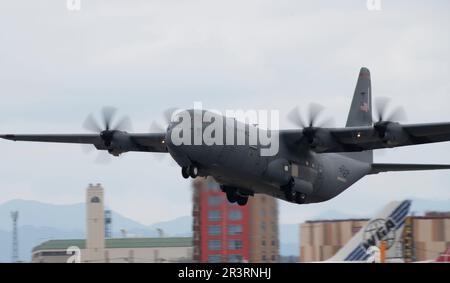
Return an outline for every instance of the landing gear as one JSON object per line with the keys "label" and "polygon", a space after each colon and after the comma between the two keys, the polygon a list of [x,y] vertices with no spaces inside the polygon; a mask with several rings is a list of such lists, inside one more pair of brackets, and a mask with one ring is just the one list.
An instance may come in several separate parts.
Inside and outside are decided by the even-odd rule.
{"label": "landing gear", "polygon": [[237,200],[237,195],[235,193],[231,192],[226,192],[226,196],[228,201],[231,203],[235,203]]}
{"label": "landing gear", "polygon": [[182,167],[181,170],[183,178],[187,179],[190,176],[188,171],[188,167]]}
{"label": "landing gear", "polygon": [[198,175],[198,167],[194,166],[189,166],[188,169],[189,167],[189,171],[188,171],[191,178],[196,178]]}
{"label": "landing gear", "polygon": [[222,192],[223,190],[226,194],[227,200],[231,203],[236,203],[241,206],[245,206],[247,204],[249,195],[243,195],[239,193],[238,192],[235,188],[228,187],[226,186],[222,186]]}
{"label": "landing gear", "polygon": [[183,178],[188,179],[186,178],[192,177],[190,178],[195,178],[197,177],[199,172],[198,167],[191,165],[193,166],[186,166],[182,167],[182,174]]}
{"label": "landing gear", "polygon": [[243,206],[245,206],[247,204],[248,200],[248,196],[239,196],[239,198],[237,200],[238,205]]}
{"label": "landing gear", "polygon": [[241,206],[245,206],[247,204],[248,200],[248,196],[243,196],[239,195],[236,193],[229,192],[227,193],[226,194],[227,198],[230,203],[236,203]]}

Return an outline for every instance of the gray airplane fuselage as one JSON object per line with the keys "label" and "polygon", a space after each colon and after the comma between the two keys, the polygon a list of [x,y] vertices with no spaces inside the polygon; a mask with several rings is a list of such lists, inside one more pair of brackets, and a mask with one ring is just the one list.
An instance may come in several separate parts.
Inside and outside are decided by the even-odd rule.
{"label": "gray airplane fuselage", "polygon": [[[292,179],[303,186],[294,187],[294,190],[298,190],[308,195],[304,203],[312,203],[325,201],[335,197],[370,172],[370,164],[350,158],[341,154],[329,153],[318,154],[306,148],[292,149],[280,142],[278,152],[272,156],[260,156],[262,146],[258,142],[255,146],[250,144],[240,145],[220,144],[208,145],[204,143],[196,145],[189,144],[175,145],[171,132],[178,123],[172,122],[168,128],[166,139],[168,150],[172,157],[181,167],[196,165],[199,169],[199,176],[211,176],[220,184],[234,188],[243,195],[251,195],[261,193],[285,200],[296,202],[287,198],[283,188]],[[246,137],[251,130],[264,131],[251,124],[244,124],[233,119],[235,127],[231,128],[223,127],[228,130],[234,131],[234,136],[238,136],[238,129],[245,129]],[[193,137],[197,129],[192,119],[191,133]],[[202,122],[202,132],[207,124]],[[230,118],[221,117],[225,121]]]}

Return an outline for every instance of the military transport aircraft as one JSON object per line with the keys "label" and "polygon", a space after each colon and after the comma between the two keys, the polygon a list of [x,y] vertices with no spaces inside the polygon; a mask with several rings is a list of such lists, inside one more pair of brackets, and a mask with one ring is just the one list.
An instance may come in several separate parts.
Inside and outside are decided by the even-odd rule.
{"label": "military transport aircraft", "polygon": [[[169,153],[180,166],[183,177],[212,176],[221,186],[230,202],[246,205],[248,197],[260,192],[297,204],[323,202],[338,195],[364,176],[381,172],[398,171],[450,169],[450,165],[428,164],[391,164],[373,163],[373,150],[421,144],[450,141],[450,123],[406,124],[399,123],[402,111],[398,110],[390,115],[386,115],[386,100],[375,104],[378,114],[377,120],[372,118],[372,108],[370,71],[366,68],[361,68],[350,109],[346,126],[338,128],[319,126],[317,120],[323,109],[317,105],[311,105],[309,121],[304,123],[297,108],[292,111],[286,116],[300,128],[289,130],[267,130],[268,134],[278,136],[279,148],[275,155],[265,156],[261,154],[263,147],[260,143],[254,144],[238,145],[225,143],[209,145],[203,141],[199,144],[179,144],[173,140],[173,132],[178,130],[181,119],[176,118],[188,113],[192,119],[197,113],[193,110],[180,111],[170,119],[167,128],[151,133],[130,133],[125,130],[129,119],[121,119],[113,128],[112,123],[114,111],[104,107],[103,114],[104,128],[100,127],[91,114],[85,122],[85,128],[97,132],[93,134],[39,135],[18,135],[14,134],[0,135],[1,138],[19,141],[91,144],[99,150],[105,150],[115,156],[131,151]],[[242,123],[232,118],[234,127],[230,128],[237,134],[240,128],[246,136],[253,131],[265,131],[250,123]],[[199,128],[195,124],[188,129],[193,135],[204,129],[207,123],[202,121]],[[228,122],[229,119],[212,113],[214,119],[222,118]],[[202,110],[201,114],[205,115],[209,112]]]}

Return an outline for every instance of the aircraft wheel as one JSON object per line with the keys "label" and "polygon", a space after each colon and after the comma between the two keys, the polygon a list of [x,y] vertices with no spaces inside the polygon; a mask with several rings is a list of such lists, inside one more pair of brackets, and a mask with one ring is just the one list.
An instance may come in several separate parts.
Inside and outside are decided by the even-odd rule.
{"label": "aircraft wheel", "polygon": [[298,204],[304,204],[306,200],[306,194],[302,193],[299,193],[297,194],[295,199]]}
{"label": "aircraft wheel", "polygon": [[198,176],[198,168],[195,166],[189,166],[189,173],[190,177],[195,178]]}
{"label": "aircraft wheel", "polygon": [[248,201],[248,197],[238,197],[237,201],[238,205],[243,206],[245,206],[246,205]]}
{"label": "aircraft wheel", "polygon": [[237,197],[235,193],[233,192],[228,191],[227,193],[226,191],[226,196],[228,201],[231,203],[235,203],[237,201]]}
{"label": "aircraft wheel", "polygon": [[190,175],[188,171],[188,167],[182,167],[181,170],[183,178],[187,179],[187,177],[188,179]]}

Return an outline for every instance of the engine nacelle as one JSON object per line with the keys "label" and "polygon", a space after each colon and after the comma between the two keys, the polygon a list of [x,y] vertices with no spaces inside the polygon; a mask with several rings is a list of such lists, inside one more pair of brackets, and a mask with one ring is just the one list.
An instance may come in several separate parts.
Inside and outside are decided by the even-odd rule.
{"label": "engine nacelle", "polygon": [[126,132],[115,132],[111,143],[111,147],[108,150],[110,153],[116,156],[120,155],[122,153],[127,152],[135,148],[136,147],[135,145]]}
{"label": "engine nacelle", "polygon": [[110,132],[102,135],[103,144],[95,144],[96,148],[100,150],[107,150],[111,155],[118,156],[123,153],[136,149],[136,145],[131,139],[127,132],[115,131],[114,132]]}
{"label": "engine nacelle", "polygon": [[312,149],[316,152],[323,152],[339,147],[339,145],[336,141],[331,135],[329,130],[321,128],[317,128],[319,129],[315,130],[314,135],[307,141],[309,142]]}
{"label": "engine nacelle", "polygon": [[386,127],[382,138],[384,143],[389,147],[393,147],[403,143],[408,140],[408,134],[403,130],[402,126],[398,123],[389,123]]}

